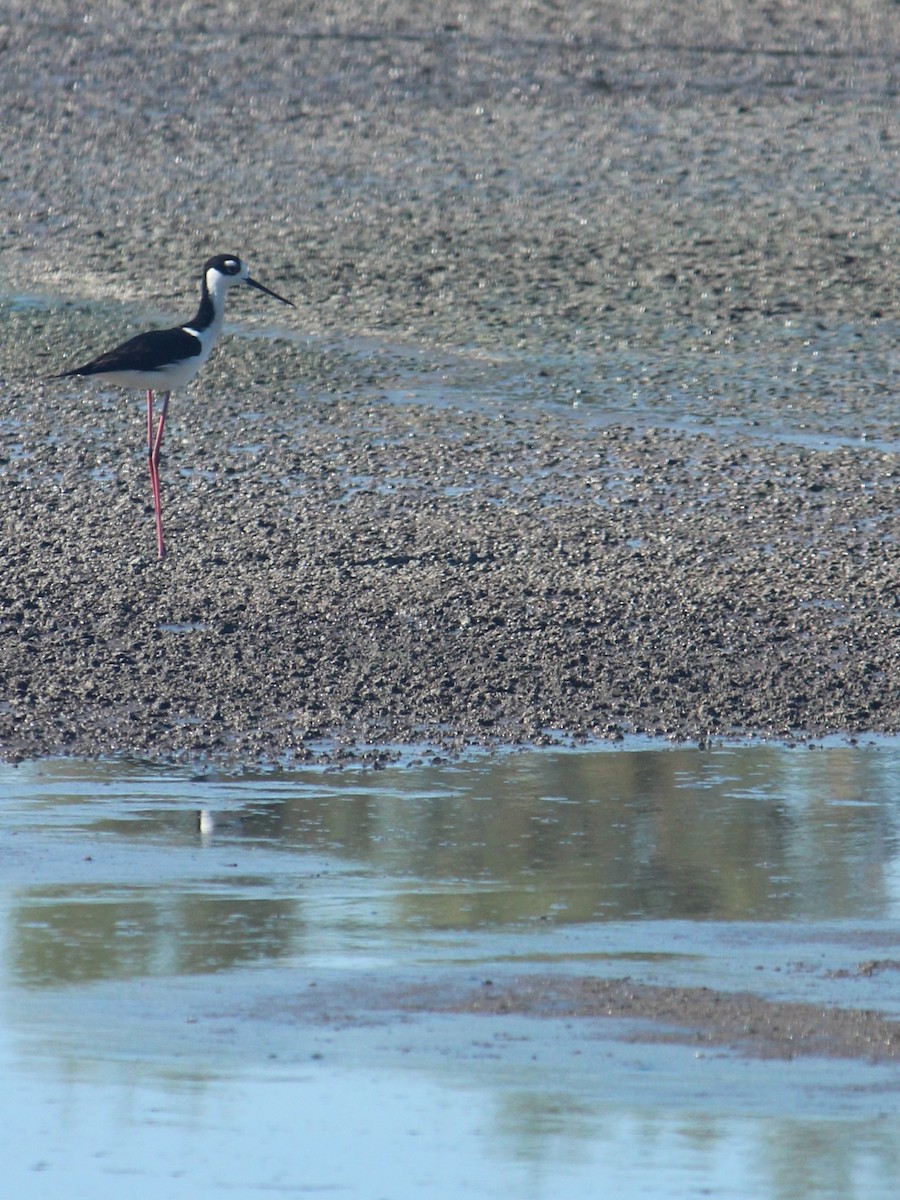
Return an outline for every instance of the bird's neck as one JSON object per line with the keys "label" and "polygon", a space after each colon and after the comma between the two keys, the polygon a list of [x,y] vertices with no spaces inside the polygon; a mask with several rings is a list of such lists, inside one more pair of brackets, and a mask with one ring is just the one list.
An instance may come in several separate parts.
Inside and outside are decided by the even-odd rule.
{"label": "bird's neck", "polygon": [[215,287],[211,292],[206,279],[204,279],[199,307],[195,316],[188,327],[202,334],[209,334],[213,339],[217,338],[221,331],[224,319],[225,299],[225,288]]}

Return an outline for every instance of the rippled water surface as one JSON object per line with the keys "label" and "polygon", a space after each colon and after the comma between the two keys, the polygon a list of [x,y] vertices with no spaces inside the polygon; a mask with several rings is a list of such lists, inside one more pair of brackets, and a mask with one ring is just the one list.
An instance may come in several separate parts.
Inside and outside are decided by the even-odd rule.
{"label": "rippled water surface", "polygon": [[368,1011],[366,995],[423,980],[465,987],[530,969],[752,991],[766,996],[900,1012],[898,970],[859,971],[861,963],[900,960],[900,747],[885,742],[811,749],[766,747],[521,753],[450,765],[422,761],[381,771],[203,774],[122,764],[57,761],[0,768],[0,869],[3,952],[0,974],[0,1148],[7,1184],[17,1197],[191,1197],[321,1193],[360,1197],[577,1196],[893,1197],[900,1182],[898,1070],[851,1060],[751,1060],[732,1050],[648,1042],[625,1022]]}
{"label": "rippled water surface", "polygon": [[770,322],[752,332],[714,338],[703,328],[669,330],[650,325],[639,338],[625,342],[610,336],[603,351],[581,350],[575,345],[558,352],[417,351],[376,341],[327,343],[327,355],[357,361],[356,379],[361,376],[374,394],[402,404],[442,404],[512,413],[540,409],[566,410],[584,422],[656,427],[717,436],[789,443],[810,448],[863,447],[892,452],[900,448],[895,382],[899,364],[895,321],[827,327],[816,321],[788,319]]}

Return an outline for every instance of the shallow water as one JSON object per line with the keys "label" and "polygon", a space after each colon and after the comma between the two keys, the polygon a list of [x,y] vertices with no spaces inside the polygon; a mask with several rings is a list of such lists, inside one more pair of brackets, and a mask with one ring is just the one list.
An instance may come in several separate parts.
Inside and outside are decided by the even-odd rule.
{"label": "shallow water", "polygon": [[0,1151],[8,1185],[18,1197],[190,1196],[331,1193],[361,1197],[580,1196],[888,1197],[900,1182],[898,1069],[853,1060],[751,1060],[734,1051],[646,1042],[634,1023],[401,1012],[367,1002],[376,992],[425,980],[453,990],[533,969],[757,992],[767,997],[900,1011],[897,971],[859,972],[861,963],[900,959],[900,745],[883,740],[862,746],[627,749],[509,754],[456,764],[409,763],[382,771],[217,773],[62,760],[0,768],[0,879],[4,954],[0,968]]}
{"label": "shallow water", "polygon": [[[554,351],[421,350],[373,340],[320,343],[330,356],[358,358],[357,379],[366,378],[374,393],[397,404],[425,403],[510,412],[547,409],[565,409],[589,423],[653,427],[733,438],[781,442],[819,449],[860,446],[892,453],[900,447],[900,433],[892,383],[898,367],[896,322],[883,321],[862,326],[846,324],[831,327],[796,319],[770,322],[747,333],[711,338],[708,330],[646,328],[638,341],[624,342],[612,336],[601,352],[572,347]],[[315,346],[317,342],[272,328],[266,335]]]}
{"label": "shallow water", "polygon": [[[359,398],[502,412],[564,410],[590,424],[618,424],[788,443],[825,450],[843,446],[897,452],[900,442],[893,381],[898,372],[897,322],[886,320],[828,327],[815,320],[771,320],[742,332],[716,336],[701,327],[660,328],[650,322],[629,341],[610,335],[601,352],[573,345],[555,349],[424,348],[377,339],[309,337],[279,324],[250,319],[226,330],[242,339],[290,342],[321,358],[320,368],[338,378],[346,364]],[[0,323],[14,339],[49,314],[75,328],[88,346],[150,324],[166,324],[166,317],[103,301],[81,306],[33,296],[0,297]],[[323,377],[315,371],[312,391],[318,395]]]}

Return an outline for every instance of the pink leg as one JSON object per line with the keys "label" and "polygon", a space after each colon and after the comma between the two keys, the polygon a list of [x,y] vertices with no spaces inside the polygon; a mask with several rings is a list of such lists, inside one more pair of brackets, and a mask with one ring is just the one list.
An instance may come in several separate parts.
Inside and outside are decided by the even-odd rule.
{"label": "pink leg", "polygon": [[157,534],[158,556],[161,560],[165,554],[163,537],[159,475],[158,469],[161,445],[170,392],[166,392],[162,394],[158,425],[155,438],[153,432],[153,393],[148,389],[147,398],[148,458],[153,495]]}
{"label": "pink leg", "polygon": [[150,478],[155,514],[159,513],[160,506],[158,477],[153,456],[153,390],[147,390],[147,428],[148,458]]}

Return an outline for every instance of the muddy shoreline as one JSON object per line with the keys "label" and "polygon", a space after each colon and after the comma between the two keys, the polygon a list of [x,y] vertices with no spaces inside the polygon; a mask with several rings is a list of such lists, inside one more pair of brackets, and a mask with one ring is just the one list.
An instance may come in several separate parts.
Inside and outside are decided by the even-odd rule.
{"label": "muddy shoreline", "polygon": [[[552,1022],[595,1022],[597,1035],[642,1043],[688,1044],[710,1053],[726,1048],[748,1058],[789,1060],[808,1057],[855,1059],[878,1065],[900,1058],[900,1024],[893,1015],[870,1008],[865,1009],[778,1000],[746,992],[737,993],[711,988],[642,983],[631,978],[561,977],[534,973],[513,978],[486,979],[473,990],[447,981],[439,986],[430,981],[399,986],[368,980],[363,988],[310,985],[294,1001],[269,1002],[251,1009],[251,1019],[344,1029],[375,1025],[396,1028],[401,1039],[404,1020],[441,1014],[471,1019],[467,1028],[473,1047],[486,1046],[474,1017],[490,1024],[494,1019],[521,1016]],[[883,969],[897,969],[894,962]]]}
{"label": "muddy shoreline", "polygon": [[[8,183],[3,221],[0,293],[57,297],[58,307],[2,304],[0,751],[6,758],[104,754],[240,762],[365,755],[366,747],[428,744],[444,751],[645,733],[703,742],[716,737],[796,738],[900,731],[896,427],[889,352],[872,367],[865,347],[884,342],[897,318],[896,229],[888,202],[895,182],[897,13],[865,5],[807,28],[804,5],[780,6],[777,16],[696,3],[685,21],[648,6],[575,6],[564,29],[550,12],[496,4],[461,14],[388,5],[378,25],[351,3],[315,16],[263,2],[221,20],[203,4],[171,19],[137,3],[102,28],[48,1],[15,11],[1,34],[8,110],[0,148]],[[667,347],[636,382],[650,398],[726,363],[751,396],[771,385],[742,379],[735,341],[756,356],[793,321],[842,357],[840,397],[811,377],[798,394],[814,413],[847,406],[887,442],[818,445],[592,420],[540,403],[573,354]],[[246,296],[233,304],[233,320],[275,336],[226,339],[191,391],[174,399],[162,475],[171,557],[155,562],[139,403],[46,376],[148,323],[193,311],[196,269],[211,251],[244,252],[258,278],[299,303],[293,326]],[[522,359],[536,404],[481,404],[477,378],[467,403],[438,405],[420,370],[350,349],[362,338],[425,349],[445,376],[441,346],[492,356],[553,355],[541,369]],[[610,382],[600,372],[592,403],[601,410]]]}
{"label": "muddy shoreline", "polygon": [[471,998],[465,1010],[497,1015],[508,1013],[588,1019],[637,1019],[655,1023],[643,1034],[633,1033],[634,1040],[684,1042],[713,1047],[728,1046],[750,1057],[791,1059],[802,1056],[860,1058],[875,1064],[900,1057],[900,1024],[888,1015],[874,1011],[775,1001],[748,993],[730,993],[703,987],[670,987],[639,984],[627,979],[601,981],[587,978],[562,982],[536,979],[525,980],[510,988],[486,988]]}

